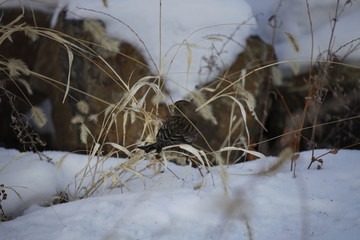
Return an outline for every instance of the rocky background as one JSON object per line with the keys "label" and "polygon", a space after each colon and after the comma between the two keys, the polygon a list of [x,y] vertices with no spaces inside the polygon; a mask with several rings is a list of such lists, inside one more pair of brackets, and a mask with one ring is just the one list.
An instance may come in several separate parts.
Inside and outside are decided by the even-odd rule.
{"label": "rocky background", "polygon": [[[203,119],[199,127],[204,137],[199,139],[196,146],[207,151],[217,150],[225,146],[237,146],[242,147],[244,143],[250,142],[250,149],[258,151],[266,155],[278,155],[285,147],[290,146],[297,150],[303,150],[315,148],[359,148],[360,138],[360,99],[359,95],[360,85],[360,70],[339,64],[316,65],[311,72],[295,77],[282,78],[273,67],[261,68],[277,60],[271,46],[264,44],[258,37],[254,36],[248,39],[245,51],[240,54],[229,69],[223,69],[222,80],[214,80],[205,86],[199,86],[202,98],[209,99],[221,92],[242,101],[244,97],[243,88],[254,96],[256,103],[255,111],[259,122],[252,116],[251,110],[247,112],[247,122],[251,139],[246,139],[245,129],[241,123],[241,113],[232,100],[223,97],[209,105],[213,115],[213,119]],[[93,35],[84,28],[84,21],[70,21],[60,18],[54,30],[80,40],[87,47],[97,52],[103,57],[107,64],[100,60],[98,56],[75,51],[71,72],[71,88],[64,104],[63,99],[69,71],[68,54],[65,46],[43,36],[33,41],[22,32],[12,33],[11,40],[5,39],[0,46],[1,57],[5,59],[15,58],[23,60],[29,69],[58,81],[51,82],[32,75],[24,76],[34,92],[30,96],[20,84],[22,90],[33,105],[37,105],[46,99],[50,99],[53,131],[38,134],[47,144],[38,146],[39,150],[48,149],[71,151],[86,150],[91,144],[90,140],[86,145],[81,139],[80,129],[74,117],[81,116],[94,137],[102,131],[101,119],[96,122],[89,120],[90,115],[102,112],[111,104],[116,104],[126,93],[126,87],[120,82],[114,81],[117,73],[124,80],[130,88],[140,79],[152,75],[147,67],[143,57],[131,44],[123,42],[119,44],[119,53],[115,54],[98,48],[94,43]],[[14,106],[23,114],[29,111],[29,105],[17,98],[12,101],[5,95],[5,89],[17,96],[23,96],[3,69],[0,76],[1,87],[0,92],[0,147],[24,149],[24,144],[19,142],[12,118]],[[139,142],[144,140],[149,133],[144,133],[144,119],[137,118],[132,121],[124,122],[126,111],[118,113],[116,127],[112,127],[106,137],[106,141],[118,143],[133,150]],[[169,113],[164,103],[156,104],[156,94],[145,86],[135,95],[139,100],[147,92],[145,108],[158,119],[165,120]],[[48,27],[51,17],[44,13],[27,11],[21,21],[40,29]],[[14,20],[22,11],[10,9],[4,11],[1,23],[4,26]],[[246,77],[245,85],[236,82],[244,69],[250,74]],[[243,160],[241,152],[233,152],[229,158],[233,161]],[[82,110],[78,105],[79,101],[87,103],[88,109]],[[153,80],[162,86],[161,79]],[[113,68],[116,74],[112,72],[108,66]],[[295,131],[302,127],[304,131]],[[215,91],[202,90],[211,88]],[[250,154],[246,159],[253,159]],[[162,91],[166,93],[166,89],[162,87]],[[80,42],[69,40],[76,44]]]}

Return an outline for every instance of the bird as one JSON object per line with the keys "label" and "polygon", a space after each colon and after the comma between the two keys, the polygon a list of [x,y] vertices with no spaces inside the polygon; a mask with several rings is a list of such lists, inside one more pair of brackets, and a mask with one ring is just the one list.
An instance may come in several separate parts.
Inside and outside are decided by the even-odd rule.
{"label": "bird", "polygon": [[148,153],[154,150],[158,153],[160,153],[164,147],[179,144],[187,144],[192,145],[196,140],[198,136],[198,131],[196,126],[197,122],[197,116],[196,109],[194,104],[186,100],[179,100],[173,104],[170,108],[172,112],[171,116],[167,120],[160,128],[156,136],[156,142],[148,145],[142,146],[138,146],[138,148],[143,150]]}

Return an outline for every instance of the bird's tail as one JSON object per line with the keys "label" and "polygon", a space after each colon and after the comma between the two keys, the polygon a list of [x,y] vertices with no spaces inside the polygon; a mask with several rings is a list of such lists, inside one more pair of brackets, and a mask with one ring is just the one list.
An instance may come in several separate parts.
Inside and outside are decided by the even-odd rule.
{"label": "bird's tail", "polygon": [[157,149],[156,144],[156,143],[152,144],[143,146],[138,146],[138,148],[143,150],[147,153],[153,150]]}

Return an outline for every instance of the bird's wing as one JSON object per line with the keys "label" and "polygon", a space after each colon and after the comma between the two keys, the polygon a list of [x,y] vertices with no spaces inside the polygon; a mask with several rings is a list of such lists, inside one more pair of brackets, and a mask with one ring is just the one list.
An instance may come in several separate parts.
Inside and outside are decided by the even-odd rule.
{"label": "bird's wing", "polygon": [[196,139],[197,135],[196,129],[194,127],[187,119],[181,116],[171,116],[164,124],[159,130],[159,131],[157,135],[157,140],[160,141],[165,141],[174,144],[187,143],[191,144]]}

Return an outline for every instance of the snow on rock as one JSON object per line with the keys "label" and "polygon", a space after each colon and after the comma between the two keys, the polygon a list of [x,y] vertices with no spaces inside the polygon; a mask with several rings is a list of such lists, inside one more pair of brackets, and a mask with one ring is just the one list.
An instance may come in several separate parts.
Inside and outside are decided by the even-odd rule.
{"label": "snow on rock", "polygon": [[[52,26],[56,21],[57,17],[63,7],[68,10],[67,19],[82,19],[86,18],[100,20],[105,23],[107,32],[110,36],[127,42],[133,45],[142,52],[153,74],[160,75],[166,79],[166,84],[170,92],[170,96],[174,101],[185,98],[190,92],[195,90],[197,85],[203,84],[217,77],[220,72],[231,64],[246,45],[246,38],[252,33],[256,26],[256,21],[249,6],[245,0],[184,0],[180,1],[158,0],[137,0],[107,1],[109,7],[105,7],[102,0],[59,0],[53,14]],[[45,8],[37,1],[26,1],[26,6],[44,10],[51,6],[56,6],[56,1],[48,1]],[[6,3],[1,7],[16,6],[19,1],[10,1],[10,3]],[[160,12],[160,1],[161,3],[161,15]]]}
{"label": "snow on rock", "polygon": [[25,8],[37,10],[45,12],[53,12],[54,10],[58,5],[61,0],[44,0],[40,1],[28,0],[10,0],[8,1],[1,1],[0,8],[16,8],[23,7]]}
{"label": "snow on rock", "polygon": [[[166,78],[166,83],[171,92],[171,96],[174,101],[184,98],[200,84],[213,79],[219,74],[221,70],[230,65],[246,44],[246,38],[251,34],[256,22],[249,6],[244,0],[196,0],[183,0],[178,2],[163,0],[161,6],[161,16],[159,0],[124,0],[120,3],[115,1],[109,1],[109,8],[104,7],[101,1],[94,1],[90,4],[88,0],[71,1],[68,7],[69,11],[68,18],[82,18],[99,19],[105,22],[107,30],[110,36],[124,40],[134,45],[141,50],[154,74],[160,74]],[[161,38],[160,35],[160,15],[161,17]],[[117,19],[110,17],[105,14],[109,14]],[[106,13],[93,12],[92,10]]]}
{"label": "snow on rock", "polygon": [[[210,168],[211,173],[206,175],[204,186],[197,190],[193,189],[203,180],[198,170],[187,166],[183,167],[169,163],[164,172],[153,177],[146,178],[146,185],[140,180],[129,181],[126,189],[115,189],[104,191],[99,195],[50,207],[32,207],[21,216],[0,224],[1,237],[7,239],[174,239],[248,239],[250,233],[253,239],[294,239],[358,239],[360,232],[360,181],[359,162],[360,151],[341,150],[336,154],[329,154],[322,157],[324,162],[322,170],[316,170],[316,163],[310,170],[306,169],[311,157],[311,152],[302,152],[297,162],[295,179],[290,171],[290,162],[286,162],[281,168],[267,175],[253,175],[267,169],[277,158],[270,157],[230,166],[224,166],[227,173],[227,194],[225,194],[219,167]],[[54,165],[36,160],[37,154],[26,153],[14,160],[4,168],[4,161],[15,158],[20,154],[16,151],[0,149],[1,163],[0,181],[8,183],[16,181],[17,185],[31,186],[37,192],[41,190],[49,196],[59,187],[67,186],[74,172],[87,162],[87,156],[55,152],[45,152],[57,163],[66,154],[66,159],[55,174]],[[119,159],[108,159],[109,163],[104,164],[104,170],[124,160]],[[41,183],[36,177],[28,178],[15,176],[16,168],[24,175],[33,176],[42,176]],[[38,195],[33,204],[43,204],[44,196]],[[139,163],[139,168],[145,167],[148,161],[144,160]],[[315,157],[323,154],[326,150],[316,150]],[[9,210],[5,199],[2,204],[6,213]],[[153,170],[149,169],[142,173],[150,177]],[[17,202],[18,207],[25,203]],[[53,177],[61,173],[62,177]]]}
{"label": "snow on rock", "polygon": [[[306,3],[306,1],[290,0],[285,1],[279,0],[271,0],[267,1],[261,0],[253,0],[247,2],[252,6],[253,14],[257,16],[258,24],[257,32],[266,42],[271,44],[273,40],[274,29],[268,25],[270,16],[276,16],[278,30],[275,31],[275,50],[279,61],[288,60],[295,60],[295,64],[281,64],[280,68],[285,75],[302,72],[307,70],[310,64],[312,43],[311,31]],[[360,56],[359,43],[360,33],[355,30],[354,23],[360,22],[360,15],[358,14],[360,9],[360,1],[356,0],[354,1],[339,1],[338,14],[338,20],[335,27],[334,36],[330,49],[333,52],[337,51],[340,47],[345,46],[336,54],[340,58],[347,56],[346,61],[356,65],[360,64]],[[317,59],[321,55],[326,58],[332,31],[332,20],[336,15],[336,11],[337,1],[319,0],[308,0],[313,30],[314,43],[313,48],[313,59]],[[294,47],[284,32],[290,33],[295,39],[299,47],[299,52],[295,51]],[[348,57],[347,55],[350,49],[354,50]],[[274,20],[270,23],[274,24]],[[355,42],[349,43],[354,40]]]}
{"label": "snow on rock", "polygon": [[[160,0],[136,0],[108,1],[108,8],[99,0],[49,0],[40,2],[36,1],[20,1],[14,0],[5,2],[1,7],[13,7],[19,4],[44,11],[53,11],[54,17],[52,23],[56,22],[57,17],[62,8],[69,9],[68,19],[90,18],[102,20],[106,25],[107,32],[111,36],[130,43],[137,47],[144,55],[149,66],[155,75],[160,74],[167,79],[166,84],[174,101],[183,98],[198,85],[203,84],[212,79],[223,69],[227,67],[243,49],[247,37],[255,32],[268,43],[272,43],[274,31],[268,21],[271,16],[276,16],[277,28],[275,32],[274,47],[279,61],[292,60],[293,64],[285,63],[280,64],[280,68],[285,75],[300,73],[308,69],[311,57],[316,60],[320,54],[326,55],[331,37],[331,20],[335,17],[337,1],[319,0],[308,0],[313,28],[313,36],[314,42],[312,55],[312,41],[306,1],[292,0],[253,0],[249,1],[241,0],[185,0],[177,2],[166,0],[161,1],[161,42],[160,38]],[[359,41],[360,35],[354,24],[360,21],[360,0],[339,1],[338,13],[341,13],[336,24],[333,41],[329,49],[334,52],[341,58],[346,56],[346,61],[352,64],[359,65],[360,60]],[[295,51],[294,47],[285,33],[290,33],[298,43],[299,51]]]}

